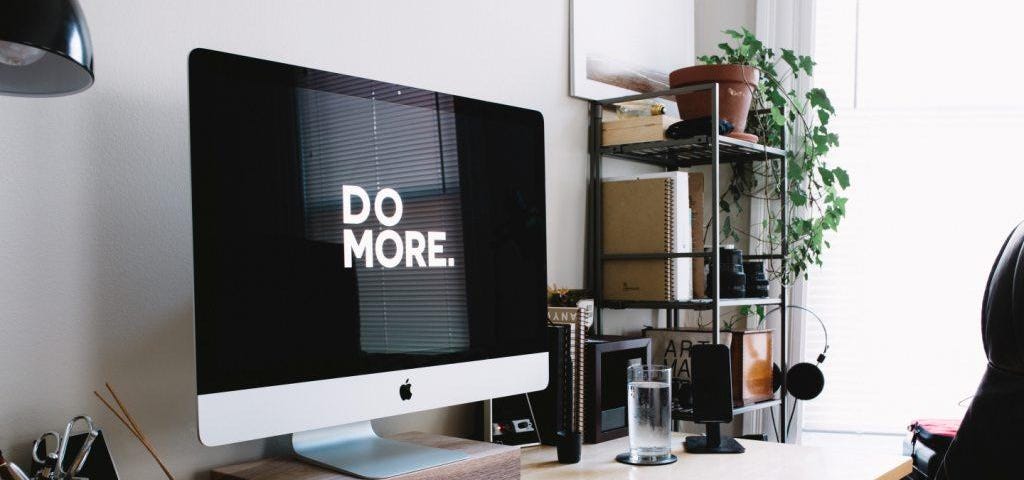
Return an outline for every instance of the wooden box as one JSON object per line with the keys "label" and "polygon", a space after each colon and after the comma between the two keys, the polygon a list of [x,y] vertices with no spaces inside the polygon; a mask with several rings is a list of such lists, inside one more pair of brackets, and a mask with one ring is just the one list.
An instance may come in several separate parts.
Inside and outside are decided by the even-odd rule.
{"label": "wooden box", "polygon": [[[417,432],[410,432],[388,438],[435,447],[463,451],[471,456],[467,460],[393,477],[392,480],[475,480],[484,478],[498,480],[518,480],[520,476],[520,448],[489,443]],[[291,458],[273,458],[218,468],[211,472],[211,480],[351,480],[357,478],[313,465]]]}
{"label": "wooden box", "polygon": [[609,120],[602,123],[602,146],[606,146],[665,140],[665,130],[674,123],[680,121],[678,118],[665,115],[658,115],[654,116],[646,116]]}
{"label": "wooden box", "polygon": [[[732,371],[733,403],[737,406],[747,405],[774,398],[773,387],[772,330],[750,330],[748,331],[721,331],[721,342],[730,347]],[[690,347],[695,344],[710,343],[712,334],[709,330],[686,329],[679,330],[649,328],[644,330],[644,336],[652,339],[653,363],[663,363],[672,367],[675,378],[690,381]]]}

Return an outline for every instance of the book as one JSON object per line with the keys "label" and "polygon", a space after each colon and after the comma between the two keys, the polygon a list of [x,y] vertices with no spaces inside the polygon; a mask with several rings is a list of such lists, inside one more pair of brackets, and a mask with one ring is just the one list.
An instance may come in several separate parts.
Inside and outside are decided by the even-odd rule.
{"label": "book", "polygon": [[576,307],[547,307],[548,325],[564,325],[568,327],[569,334],[565,345],[568,363],[566,367],[567,393],[565,417],[562,422],[573,431],[581,431],[583,423],[585,396],[584,361],[586,330],[593,320],[593,300],[584,300],[579,301]]}
{"label": "book", "polygon": [[[602,188],[602,241],[604,254],[631,254],[689,252],[692,244],[690,211],[688,207],[689,185],[687,172],[665,172],[651,174],[605,179]],[[607,300],[635,300],[678,301],[692,299],[692,260],[688,258],[667,258],[663,259],[628,259],[604,260],[602,293]]]}
{"label": "book", "polygon": [[565,325],[548,324],[549,384],[544,390],[529,393],[537,428],[542,443],[546,445],[557,445],[557,432],[568,430],[571,426],[572,409],[571,392],[573,383],[570,336],[570,327]]}
{"label": "book", "polygon": [[[691,244],[694,251],[701,251],[705,245],[704,208],[704,176],[702,172],[688,172],[688,193],[691,218]],[[693,258],[692,263],[692,289],[694,298],[707,298],[706,291],[705,258]]]}

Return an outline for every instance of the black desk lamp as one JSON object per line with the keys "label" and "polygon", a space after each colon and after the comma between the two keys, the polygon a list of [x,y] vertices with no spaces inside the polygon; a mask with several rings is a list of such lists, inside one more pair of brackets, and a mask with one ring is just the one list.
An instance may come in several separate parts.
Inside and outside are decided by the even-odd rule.
{"label": "black desk lamp", "polygon": [[2,14],[0,14],[0,94],[18,96],[43,97],[73,94],[86,89],[93,84],[93,56],[91,40],[84,16],[76,0],[3,0]]}

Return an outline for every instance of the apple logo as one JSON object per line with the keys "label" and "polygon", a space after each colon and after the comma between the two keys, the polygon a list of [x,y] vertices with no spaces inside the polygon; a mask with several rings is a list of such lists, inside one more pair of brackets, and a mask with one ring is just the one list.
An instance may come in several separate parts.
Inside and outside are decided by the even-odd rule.
{"label": "apple logo", "polygon": [[411,399],[412,395],[412,391],[411,390],[412,386],[409,382],[408,378],[405,383],[401,385],[399,390],[400,398],[404,401]]}

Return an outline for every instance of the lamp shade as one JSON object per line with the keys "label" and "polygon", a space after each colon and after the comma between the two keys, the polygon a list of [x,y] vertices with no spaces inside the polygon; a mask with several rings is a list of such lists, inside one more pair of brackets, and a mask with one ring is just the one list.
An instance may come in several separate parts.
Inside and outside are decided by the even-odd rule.
{"label": "lamp shade", "polygon": [[81,91],[92,85],[94,79],[92,45],[84,16],[77,0],[3,0],[0,4],[0,94],[20,96],[55,96],[71,94]]}

